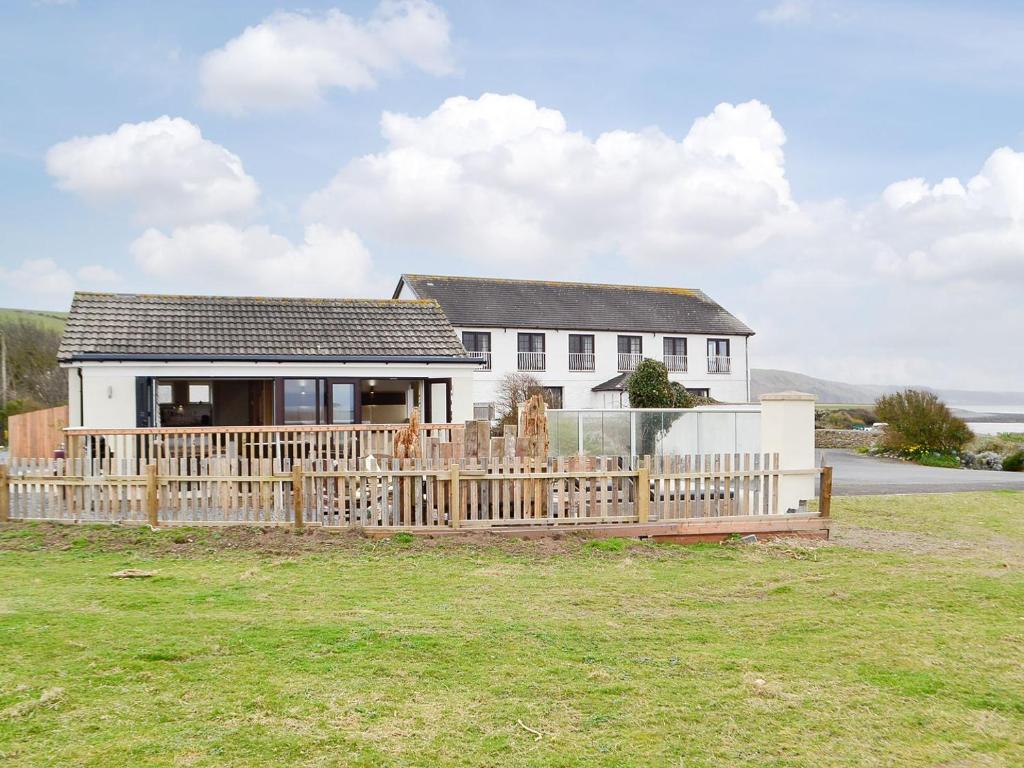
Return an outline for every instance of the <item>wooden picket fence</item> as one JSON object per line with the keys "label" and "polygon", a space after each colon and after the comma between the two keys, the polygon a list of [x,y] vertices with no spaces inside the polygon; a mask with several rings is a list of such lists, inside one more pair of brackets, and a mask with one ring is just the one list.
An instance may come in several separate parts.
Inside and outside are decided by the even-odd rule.
{"label": "wooden picket fence", "polygon": [[[65,429],[66,459],[86,462],[82,466],[85,472],[101,471],[110,474],[126,459],[153,462],[185,461],[184,467],[190,471],[210,461],[241,460],[260,467],[265,462],[343,461],[374,455],[389,455],[393,453],[395,436],[406,425],[398,424],[360,424],[356,425],[322,425],[298,427],[270,426],[104,429],[75,428]],[[460,456],[465,426],[458,424],[423,424],[420,428],[420,448],[422,455],[440,459]]]}
{"label": "wooden picket fence", "polygon": [[304,460],[228,458],[186,459],[106,459],[100,470],[85,460],[16,460],[0,467],[0,519],[115,522],[163,525],[241,524],[416,529],[491,528],[495,527],[663,522],[714,518],[779,516],[779,482],[784,475],[817,475],[821,469],[780,470],[778,455],[735,454],[674,457],[561,458],[445,459],[308,459]]}

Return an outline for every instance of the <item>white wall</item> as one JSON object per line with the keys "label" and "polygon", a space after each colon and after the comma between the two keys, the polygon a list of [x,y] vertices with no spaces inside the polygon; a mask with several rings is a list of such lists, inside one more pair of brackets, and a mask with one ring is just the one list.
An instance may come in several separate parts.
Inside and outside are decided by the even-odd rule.
{"label": "white wall", "polygon": [[[780,457],[779,469],[792,469],[801,470],[813,468],[815,463],[814,440],[814,414],[815,396],[795,391],[761,395],[761,451],[765,453],[778,453]],[[779,491],[779,512],[799,508],[802,502],[812,498],[815,493],[815,478],[810,475],[785,475],[780,478]]]}
{"label": "white wall", "polygon": [[[79,364],[69,369],[69,385],[70,421],[72,426],[118,429],[136,427],[135,378],[139,376],[162,378],[273,378],[277,377],[452,378],[452,415],[455,423],[471,419],[473,415],[473,366],[437,363],[425,364],[402,364],[358,363],[336,364],[302,363],[262,363],[88,362]],[[82,373],[81,399],[79,399],[77,367]]]}
{"label": "white wall", "polygon": [[[492,368],[475,372],[474,402],[494,402],[498,384],[507,373],[518,371],[518,332],[545,333],[546,371],[529,372],[544,385],[563,387],[563,407],[567,409],[618,407],[618,393],[592,393],[593,387],[618,375],[618,332],[456,327],[461,340],[463,331],[491,332]],[[642,336],[643,356],[659,360],[663,358],[663,339],[667,336],[687,338],[688,370],[684,373],[670,372],[670,379],[681,383],[688,388],[708,389],[712,397],[725,403],[744,403],[748,401],[747,370],[747,338],[742,336],[714,335],[709,337],[730,339],[731,372],[727,374],[712,374],[707,372],[707,335],[690,334],[622,333]],[[593,334],[595,351],[595,371],[569,371],[568,353],[569,334]]]}

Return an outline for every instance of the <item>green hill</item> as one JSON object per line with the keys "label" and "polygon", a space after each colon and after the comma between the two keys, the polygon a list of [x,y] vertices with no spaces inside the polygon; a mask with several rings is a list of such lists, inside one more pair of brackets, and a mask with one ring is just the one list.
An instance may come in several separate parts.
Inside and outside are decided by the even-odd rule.
{"label": "green hill", "polygon": [[34,310],[0,308],[0,323],[24,321],[34,323],[51,330],[62,333],[68,313]]}

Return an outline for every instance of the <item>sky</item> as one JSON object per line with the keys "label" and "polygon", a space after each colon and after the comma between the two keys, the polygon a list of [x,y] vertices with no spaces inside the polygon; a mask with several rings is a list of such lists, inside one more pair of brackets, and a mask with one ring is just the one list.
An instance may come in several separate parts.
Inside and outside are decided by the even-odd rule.
{"label": "sky", "polygon": [[842,2],[838,0],[742,0],[734,3],[391,0],[272,2],[5,0],[0,7],[0,306],[65,310],[74,291],[388,297],[402,271],[699,287],[755,329],[750,363],[852,382],[1024,390],[1024,45],[1024,5],[1008,2]]}

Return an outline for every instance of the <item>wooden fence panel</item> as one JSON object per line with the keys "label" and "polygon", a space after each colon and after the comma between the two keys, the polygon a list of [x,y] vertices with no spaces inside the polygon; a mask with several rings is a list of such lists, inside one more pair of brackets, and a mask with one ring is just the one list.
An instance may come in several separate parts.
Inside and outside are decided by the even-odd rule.
{"label": "wooden fence panel", "polygon": [[57,460],[15,459],[5,466],[5,507],[10,518],[168,524],[303,524],[320,526],[427,529],[449,527],[568,526],[591,523],[663,522],[720,517],[777,515],[780,478],[786,474],[814,474],[820,470],[779,470],[779,454],[639,458],[627,457],[532,459],[384,459],[374,464],[353,456],[345,459],[274,457],[244,453],[228,457],[207,445],[193,455],[159,458],[153,462],[123,457]]}
{"label": "wooden fence panel", "polygon": [[29,458],[53,458],[54,453],[65,443],[64,429],[68,426],[68,405],[9,416],[8,422],[9,450],[11,457],[16,459]]}

